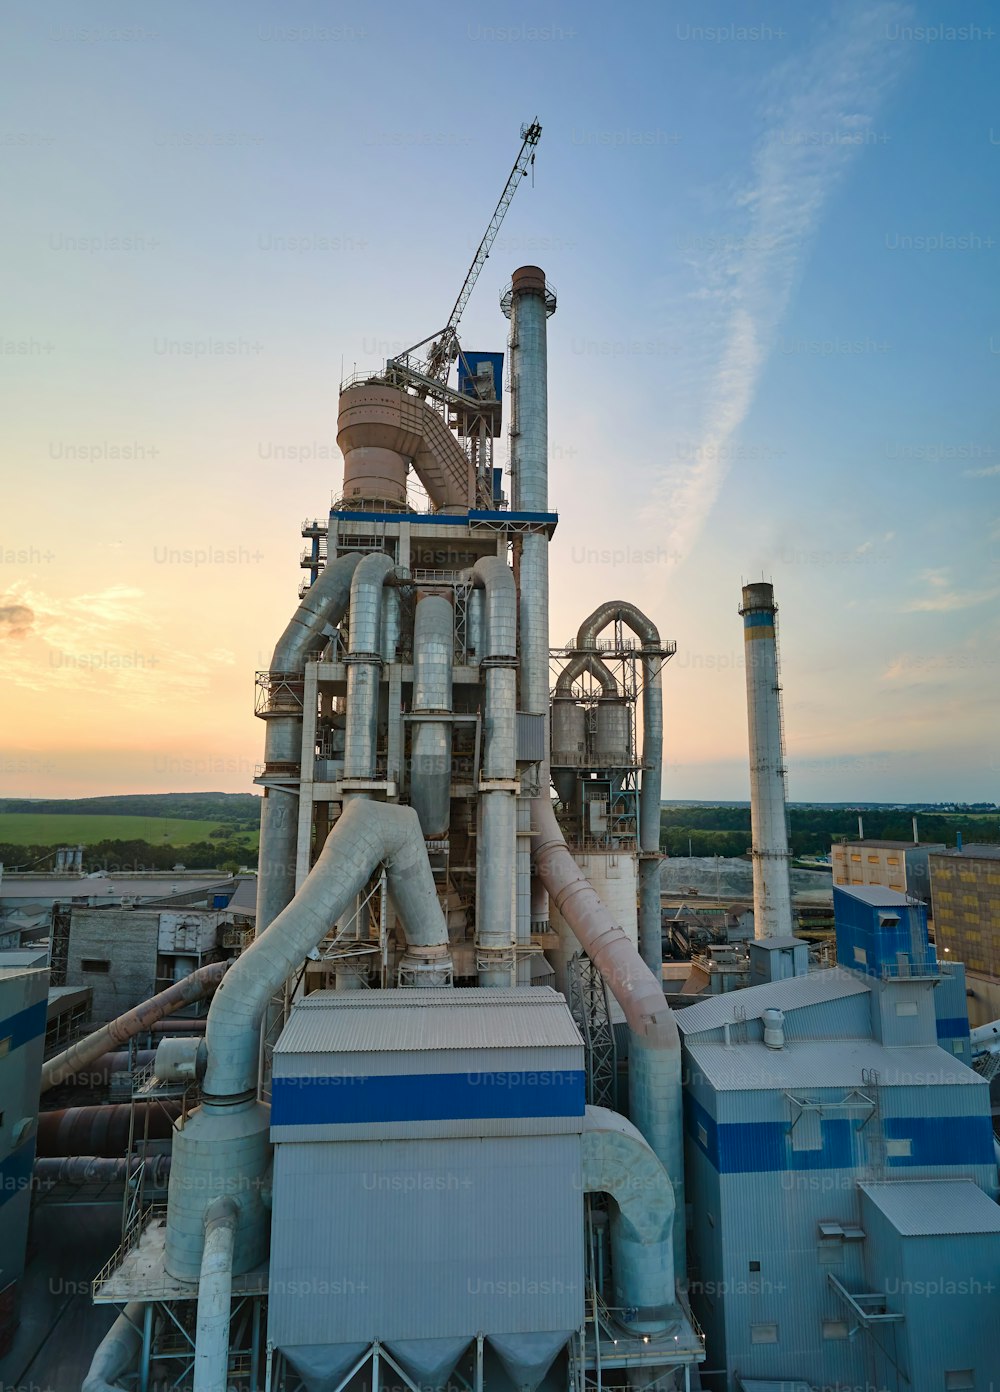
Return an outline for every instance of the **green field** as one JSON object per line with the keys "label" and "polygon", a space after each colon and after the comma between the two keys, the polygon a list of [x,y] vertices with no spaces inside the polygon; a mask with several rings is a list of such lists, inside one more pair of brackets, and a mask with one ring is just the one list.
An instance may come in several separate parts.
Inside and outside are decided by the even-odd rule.
{"label": "green field", "polygon": [[[19,845],[93,845],[106,840],[142,840],[152,845],[168,845],[180,847],[207,840],[211,832],[227,825],[219,821],[115,815],[0,813],[0,842]],[[225,839],[249,845],[256,845],[257,835],[249,832],[233,832]]]}

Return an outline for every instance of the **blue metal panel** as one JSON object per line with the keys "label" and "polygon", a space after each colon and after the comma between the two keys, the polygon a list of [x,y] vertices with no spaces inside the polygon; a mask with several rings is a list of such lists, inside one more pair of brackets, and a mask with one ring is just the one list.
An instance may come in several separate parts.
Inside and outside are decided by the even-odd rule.
{"label": "blue metal panel", "polygon": [[33,1039],[44,1033],[47,1020],[47,1000],[44,999],[0,1021],[0,1042],[9,1038],[7,1050],[8,1054]]}
{"label": "blue metal panel", "polygon": [[986,1116],[922,1116],[918,1117],[885,1117],[883,1125],[887,1139],[911,1139],[913,1152],[907,1157],[888,1156],[886,1164],[892,1169],[916,1166],[946,1166],[990,1164],[993,1160],[993,1136],[990,1118]]}
{"label": "blue metal panel", "polygon": [[970,1028],[967,1016],[957,1018],[938,1018],[936,1022],[937,1038],[942,1039],[970,1038]]}
{"label": "blue metal panel", "polygon": [[487,1118],[583,1116],[585,1108],[585,1073],[581,1071],[539,1072],[500,1071],[492,1073],[437,1074],[401,1076],[274,1078],[272,1094],[272,1128],[287,1125],[444,1120],[458,1118]]}
{"label": "blue metal panel", "polygon": [[880,917],[886,910],[868,902],[839,886],[833,886],[833,893],[838,962],[843,966],[876,977],[882,976],[885,968],[894,968],[900,953],[907,955],[912,962],[926,962],[930,967],[936,963],[935,949],[929,945],[926,909],[921,903],[899,908],[899,923],[894,927],[880,925]]}
{"label": "blue metal panel", "polygon": [[473,375],[485,364],[489,364],[492,375],[494,400],[502,401],[503,368],[504,354],[499,352],[463,350],[458,360],[458,389],[460,393],[472,396],[478,395],[473,384]]}
{"label": "blue metal panel", "polygon": [[30,1138],[0,1162],[0,1207],[19,1194],[23,1193],[30,1187],[35,1151],[35,1138],[33,1133]]}

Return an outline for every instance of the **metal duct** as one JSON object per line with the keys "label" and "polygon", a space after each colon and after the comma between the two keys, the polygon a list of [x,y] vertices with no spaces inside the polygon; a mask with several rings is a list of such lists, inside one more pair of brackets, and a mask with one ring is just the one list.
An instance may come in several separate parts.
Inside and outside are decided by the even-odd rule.
{"label": "metal duct", "polygon": [[[350,554],[330,561],[302,597],[301,603],[276,644],[269,669],[270,687],[269,708],[265,715],[265,769],[278,778],[296,779],[301,766],[302,716],[302,679],[308,655],[322,647],[347,610],[352,578],[362,556]],[[289,902],[294,894],[298,812],[298,792],[272,785],[266,788],[261,810],[255,931],[258,937]]]}
{"label": "metal duct", "polygon": [[557,679],[556,686],[557,696],[573,697],[572,685],[586,672],[593,676],[601,685],[603,695],[610,698],[620,698],[620,693],[616,680],[605,662],[594,652],[576,652],[569,660]]}
{"label": "metal duct", "polygon": [[221,1197],[209,1208],[205,1218],[205,1241],[199,1283],[197,1307],[193,1392],[217,1392],[227,1386],[228,1354],[234,1247],[237,1222],[237,1207],[231,1198]]}
{"label": "metal duct", "polygon": [[145,1184],[160,1188],[165,1185],[171,1166],[171,1158],[167,1155],[144,1155],[135,1154],[125,1157],[114,1157],[83,1155],[67,1157],[37,1157],[34,1163],[33,1175],[36,1186],[47,1190],[57,1186],[80,1187],[94,1184],[101,1185],[120,1184],[142,1172]]}
{"label": "metal duct", "polygon": [[351,585],[350,612],[350,651],[346,660],[348,664],[345,751],[345,779],[371,780],[375,778],[378,702],[381,665],[380,648],[383,583],[394,569],[393,559],[384,553],[370,553],[357,565]]}
{"label": "metal duct", "polygon": [[581,625],[577,637],[578,650],[595,649],[599,635],[611,622],[622,621],[640,638],[643,652],[643,741],[639,820],[640,859],[639,874],[640,907],[639,918],[640,948],[644,960],[659,981],[662,974],[662,949],[660,895],[660,809],[663,753],[662,648],[658,628],[637,607],[626,601],[610,601],[598,607]]}
{"label": "metal duct", "polygon": [[127,1072],[150,1065],[155,1057],[155,1050],[138,1050],[131,1054],[128,1050],[111,1052],[98,1056],[81,1072],[74,1075],[66,1081],[75,1086],[103,1087],[109,1085],[113,1074]]}
{"label": "metal duct", "polygon": [[82,1039],[45,1063],[42,1070],[40,1092],[45,1091],[85,1068],[112,1048],[150,1028],[164,1017],[211,994],[220,983],[228,967],[227,961],[207,965]]}
{"label": "metal duct", "polygon": [[61,1157],[81,1155],[108,1157],[123,1157],[129,1149],[130,1123],[133,1105],[136,1124],[152,1140],[169,1140],[172,1133],[172,1120],[181,1113],[181,1102],[174,1100],[160,1102],[144,1101],[139,1102],[76,1107],[38,1113],[36,1154],[41,1157]]}
{"label": "metal duct", "polygon": [[740,613],[743,617],[749,741],[753,869],[754,879],[754,935],[756,939],[793,934],[786,813],[786,791],[774,597],[772,584],[762,582],[743,586]]}
{"label": "metal duct", "polygon": [[582,1141],[584,1191],[607,1193],[615,1202],[611,1215],[612,1271],[615,1307],[637,1311],[628,1328],[640,1333],[661,1333],[672,1317],[676,1318],[673,1242],[675,1202],[670,1179],[661,1162],[635,1126],[612,1110],[588,1105]]}
{"label": "metal duct", "polygon": [[413,809],[361,799],[350,802],[330,834],[311,872],[292,902],[234,963],[211,1008],[207,1033],[208,1062],[203,1084],[204,1102],[175,1134],[169,1196],[165,1264],[171,1275],[189,1282],[198,1278],[204,1242],[203,1219],[214,1195],[233,1194],[239,1207],[233,1268],[236,1275],[255,1266],[266,1254],[268,1232],[265,1205],[266,1174],[270,1163],[269,1109],[256,1103],[260,1026],[269,1001],[322,938],[380,864],[386,864],[389,892],[407,934],[409,965],[427,986],[440,986],[452,980],[446,924],[437,898],[417,813]]}
{"label": "metal duct", "polygon": [[[413,710],[414,714],[450,713],[452,708],[452,675],[454,663],[454,611],[450,602],[441,595],[425,595],[416,605],[413,644]],[[418,720],[414,723],[411,747],[410,802],[417,811],[426,840],[447,837],[450,820],[452,728],[449,721]]]}
{"label": "metal duct", "polygon": [[485,592],[485,634],[482,664],[485,680],[483,764],[480,787],[476,893],[476,940],[479,984],[488,987],[507,987],[515,983],[514,961],[517,932],[515,883],[516,879],[517,784],[516,777],[516,644],[517,596],[513,573],[499,557],[482,558],[471,573]]}
{"label": "metal duct", "polygon": [[[634,1122],[663,1165],[672,1183],[676,1213],[684,1214],[683,1142],[680,1040],[676,1022],[664,998],[661,985],[576,864],[557,823],[548,793],[535,800],[533,817],[536,829],[532,850],[536,872],[561,913],[621,1007],[630,1029],[629,1072],[629,1111]],[[673,1235],[675,1272],[684,1272],[684,1222],[675,1222]]]}
{"label": "metal duct", "polygon": [[146,1310],[144,1302],[132,1302],[127,1304],[95,1351],[88,1373],[82,1385],[81,1392],[121,1392],[121,1385],[117,1380],[134,1368],[138,1360],[142,1337],[141,1330]]}

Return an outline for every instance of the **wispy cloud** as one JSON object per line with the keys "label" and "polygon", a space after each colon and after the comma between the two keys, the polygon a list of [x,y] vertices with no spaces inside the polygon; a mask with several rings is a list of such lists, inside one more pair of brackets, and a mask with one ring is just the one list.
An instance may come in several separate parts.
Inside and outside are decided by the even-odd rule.
{"label": "wispy cloud", "polygon": [[682,558],[689,554],[707,519],[732,461],[741,457],[735,438],[751,407],[762,370],[800,274],[802,260],[832,192],[859,149],[898,70],[904,46],[885,42],[886,25],[907,17],[909,9],[891,2],[866,6],[856,4],[835,12],[836,17],[812,51],[776,67],[769,76],[761,113],[765,130],[754,151],[750,182],[729,192],[720,215],[731,225],[735,208],[744,220],[740,236],[717,239],[712,251],[689,262],[694,279],[682,333],[692,344],[692,356],[715,364],[703,380],[699,447],[668,466],[650,502],[650,519],[665,530],[667,554]]}
{"label": "wispy cloud", "polygon": [[942,613],[959,611],[977,606],[1000,597],[1000,587],[996,586],[977,589],[958,589],[952,582],[951,573],[948,568],[937,568],[923,571],[921,576],[929,592],[910,601],[903,606],[904,612],[923,612]]}
{"label": "wispy cloud", "polygon": [[981,479],[1000,476],[1000,464],[990,466],[977,469],[965,470],[963,476],[967,478]]}

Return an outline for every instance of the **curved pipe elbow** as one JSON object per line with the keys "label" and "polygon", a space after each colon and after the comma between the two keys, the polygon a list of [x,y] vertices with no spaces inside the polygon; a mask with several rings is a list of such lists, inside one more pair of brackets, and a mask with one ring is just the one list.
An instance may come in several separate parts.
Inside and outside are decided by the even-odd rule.
{"label": "curved pipe elbow", "polygon": [[571,696],[573,683],[585,672],[589,672],[601,685],[603,695],[618,698],[620,694],[616,680],[605,662],[593,652],[578,652],[572,657],[558,677],[556,684],[556,691],[558,695]]}
{"label": "curved pipe elbow", "polygon": [[339,622],[346,610],[350,597],[353,576],[362,558],[359,552],[336,558],[328,563],[312,586],[306,591],[298,608],[275,646],[269,670],[275,673],[302,673],[310,653],[323,646],[325,639],[324,629]]}
{"label": "curved pipe elbow", "polygon": [[95,1351],[89,1371],[82,1384],[81,1392],[123,1392],[118,1379],[130,1371],[137,1364],[142,1338],[140,1330],[144,1316],[145,1306],[140,1302],[132,1302],[125,1307]]}

